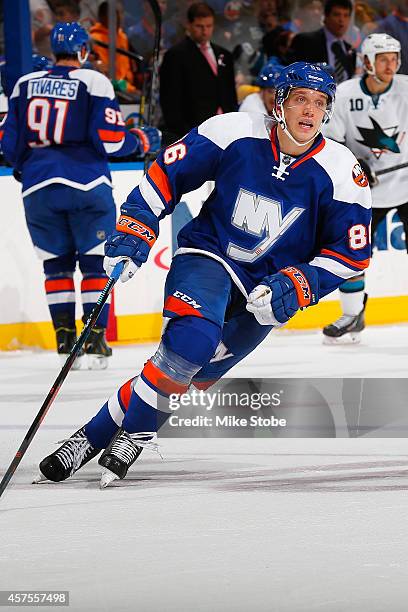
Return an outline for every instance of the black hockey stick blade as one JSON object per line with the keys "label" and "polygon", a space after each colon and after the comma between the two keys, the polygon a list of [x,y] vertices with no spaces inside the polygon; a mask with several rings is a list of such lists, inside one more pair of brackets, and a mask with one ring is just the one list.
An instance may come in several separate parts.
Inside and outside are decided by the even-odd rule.
{"label": "black hockey stick blade", "polygon": [[401,164],[384,169],[377,171],[376,172],[376,176],[380,176],[386,174],[402,169],[408,167],[408,162]]}
{"label": "black hockey stick blade", "polygon": [[19,465],[49,409],[57,395],[65,379],[97,320],[110,294],[124,267],[124,262],[122,261],[117,263],[105,287],[101,293],[81,333],[68,356],[65,363],[53,384],[38,413],[33,421],[24,438],[11,463],[6,471],[0,484],[0,497],[1,497]]}

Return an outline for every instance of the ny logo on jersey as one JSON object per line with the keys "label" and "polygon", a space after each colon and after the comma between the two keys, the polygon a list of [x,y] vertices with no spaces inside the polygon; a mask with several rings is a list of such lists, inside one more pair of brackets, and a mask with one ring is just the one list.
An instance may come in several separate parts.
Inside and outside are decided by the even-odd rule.
{"label": "ny logo on jersey", "polygon": [[227,248],[227,255],[236,260],[251,263],[255,261],[269,250],[272,246],[304,212],[303,208],[295,207],[282,218],[282,203],[253,193],[241,188],[238,195],[231,218],[232,224],[248,234],[255,236],[264,237],[250,250],[230,242]]}

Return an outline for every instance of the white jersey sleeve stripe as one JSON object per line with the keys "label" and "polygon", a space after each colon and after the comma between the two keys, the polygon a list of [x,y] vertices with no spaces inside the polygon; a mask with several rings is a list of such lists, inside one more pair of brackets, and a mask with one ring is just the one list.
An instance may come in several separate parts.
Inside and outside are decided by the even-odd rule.
{"label": "white jersey sleeve stripe", "polygon": [[105,150],[108,155],[114,153],[118,151],[122,148],[125,138],[124,137],[121,141],[113,143],[105,142],[102,143],[105,149]]}
{"label": "white jersey sleeve stripe", "polygon": [[165,207],[159,196],[154,189],[145,175],[139,185],[140,192],[143,198],[156,216],[160,216]]}
{"label": "white jersey sleeve stripe", "polygon": [[329,258],[317,256],[310,262],[310,265],[324,269],[340,278],[347,279],[351,278],[357,275],[361,274],[361,270],[353,270],[334,260]]}

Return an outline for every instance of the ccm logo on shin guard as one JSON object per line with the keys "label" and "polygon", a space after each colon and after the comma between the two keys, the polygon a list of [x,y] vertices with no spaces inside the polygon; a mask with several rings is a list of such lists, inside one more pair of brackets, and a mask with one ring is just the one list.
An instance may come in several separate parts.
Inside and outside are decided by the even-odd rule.
{"label": "ccm logo on shin guard", "polygon": [[143,240],[151,247],[152,247],[156,240],[156,236],[152,229],[140,222],[130,217],[125,216],[121,215],[117,222],[116,229],[119,231],[137,236]]}
{"label": "ccm logo on shin guard", "polygon": [[309,284],[306,278],[302,272],[298,269],[294,267],[290,266],[285,268],[281,270],[282,273],[291,279],[294,285],[296,292],[300,308],[308,307],[312,302],[312,298],[311,289]]}

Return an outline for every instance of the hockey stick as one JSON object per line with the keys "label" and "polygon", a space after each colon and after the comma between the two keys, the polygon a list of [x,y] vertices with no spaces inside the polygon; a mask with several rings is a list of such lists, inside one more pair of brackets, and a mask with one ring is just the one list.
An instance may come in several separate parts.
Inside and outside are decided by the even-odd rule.
{"label": "hockey stick", "polygon": [[376,176],[379,176],[390,173],[394,171],[402,169],[408,167],[408,162],[402,164],[387,168],[376,172]]}
{"label": "hockey stick", "polygon": [[105,287],[101,293],[80,335],[69,354],[65,363],[53,384],[37,415],[32,423],[6,472],[0,484],[0,497],[1,497],[19,465],[54,400],[82,347],[88,337],[102,310],[110,294],[124,267],[124,262],[120,261],[116,265]]}
{"label": "hockey stick", "polygon": [[[157,0],[148,0],[150,6],[152,10],[155,20],[155,28],[154,43],[153,60],[148,99],[146,124],[149,126],[154,115],[157,83],[158,81],[158,75],[159,59],[161,39],[162,17],[161,10]],[[144,173],[146,173],[149,165],[150,157],[147,153],[144,159]]]}
{"label": "hockey stick", "polygon": [[154,113],[155,93],[158,77],[158,70],[161,39],[162,17],[161,10],[157,0],[148,0],[155,18],[155,31],[154,42],[153,61],[149,97],[147,119],[147,124],[150,124]]}

